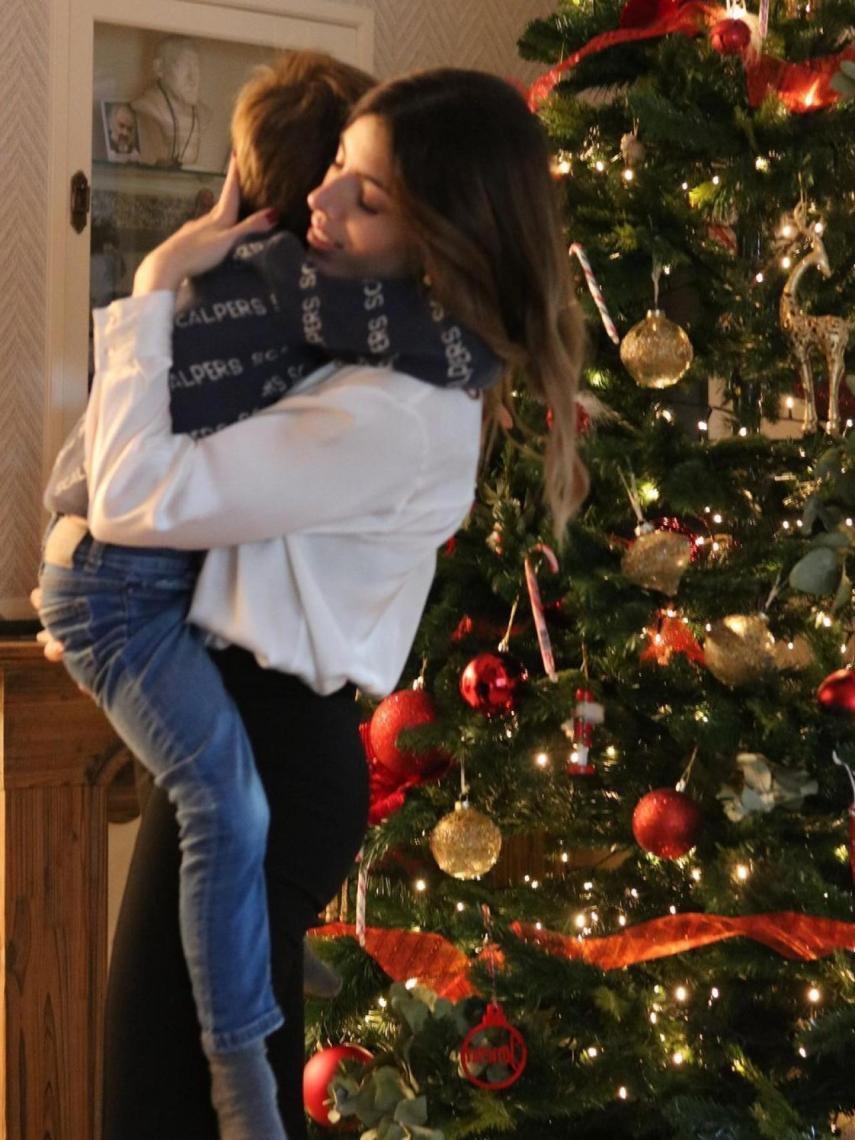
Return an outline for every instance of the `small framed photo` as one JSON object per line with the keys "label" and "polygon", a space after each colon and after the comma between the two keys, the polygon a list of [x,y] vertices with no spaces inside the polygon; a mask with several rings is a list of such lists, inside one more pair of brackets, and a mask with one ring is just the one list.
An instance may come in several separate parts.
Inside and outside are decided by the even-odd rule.
{"label": "small framed photo", "polygon": [[136,113],[128,101],[101,101],[101,109],[107,160],[118,163],[141,162],[139,138],[139,131]]}

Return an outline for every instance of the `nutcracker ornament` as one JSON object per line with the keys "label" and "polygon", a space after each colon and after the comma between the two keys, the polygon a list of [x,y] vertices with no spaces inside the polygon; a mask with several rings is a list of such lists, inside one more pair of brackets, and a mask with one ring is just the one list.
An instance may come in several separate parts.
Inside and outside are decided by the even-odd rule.
{"label": "nutcracker ornament", "polygon": [[567,773],[572,776],[589,776],[594,774],[596,769],[590,758],[594,726],[604,724],[604,706],[595,701],[593,692],[586,688],[578,688],[575,695],[576,701],[573,719],[564,723],[562,727],[572,744],[567,761]]}

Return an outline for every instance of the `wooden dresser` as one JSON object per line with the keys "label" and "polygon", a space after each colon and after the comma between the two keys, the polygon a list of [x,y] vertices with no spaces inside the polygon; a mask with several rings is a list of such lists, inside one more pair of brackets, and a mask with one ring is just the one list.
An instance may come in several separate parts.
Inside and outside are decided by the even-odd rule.
{"label": "wooden dresser", "polygon": [[0,847],[2,851],[3,995],[0,1011],[0,1140],[99,1140],[102,1024],[107,964],[107,786],[128,756],[93,702],[79,692],[62,667],[47,663],[32,638],[0,641]]}

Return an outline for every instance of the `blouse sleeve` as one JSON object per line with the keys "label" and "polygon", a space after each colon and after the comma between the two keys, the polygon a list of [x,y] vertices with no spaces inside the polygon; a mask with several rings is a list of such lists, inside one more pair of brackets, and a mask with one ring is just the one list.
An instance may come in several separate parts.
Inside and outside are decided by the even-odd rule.
{"label": "blouse sleeve", "polygon": [[344,368],[306,393],[289,396],[254,417],[199,440],[172,434],[168,392],[174,295],[160,292],[114,302],[109,308],[95,311],[95,377],[86,420],[86,458],[90,497],[89,527],[97,540],[130,545],[201,549],[263,540],[297,532],[343,532],[394,517],[417,487],[427,451],[424,427],[415,411],[396,396],[396,386],[419,383],[393,372],[358,367]]}

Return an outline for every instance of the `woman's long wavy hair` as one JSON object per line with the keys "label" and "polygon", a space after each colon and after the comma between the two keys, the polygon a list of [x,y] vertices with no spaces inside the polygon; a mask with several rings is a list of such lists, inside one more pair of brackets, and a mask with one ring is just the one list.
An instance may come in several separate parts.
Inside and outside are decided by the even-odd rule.
{"label": "woman's long wavy hair", "polygon": [[582,319],[573,291],[544,130],[517,90],[508,83],[484,72],[437,68],[388,81],[369,91],[354,107],[349,122],[365,115],[378,115],[389,129],[395,176],[392,192],[420,247],[422,265],[437,299],[486,341],[506,364],[505,384],[487,395],[486,439],[494,438],[501,405],[511,401],[511,383],[526,384],[552,411],[545,456],[545,496],[559,543],[587,490],[587,473],[576,452],[576,394],[585,341]]}

